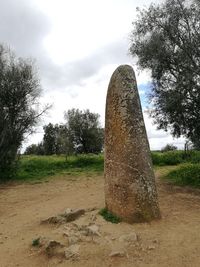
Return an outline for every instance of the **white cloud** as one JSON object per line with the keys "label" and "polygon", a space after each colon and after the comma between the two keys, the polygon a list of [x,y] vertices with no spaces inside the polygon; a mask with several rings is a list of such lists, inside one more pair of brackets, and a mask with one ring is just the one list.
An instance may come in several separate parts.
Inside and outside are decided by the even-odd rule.
{"label": "white cloud", "polygon": [[[138,85],[143,85],[150,82],[150,73],[147,71],[139,71],[135,64],[136,60],[128,56],[129,38],[129,34],[132,28],[132,22],[135,18],[135,13],[136,6],[144,6],[149,4],[152,0],[143,0],[139,1],[127,0],[83,0],[32,0],[28,1],[22,0],[0,0],[1,4],[0,17],[0,37],[3,42],[8,42],[16,51],[17,55],[22,56],[31,56],[36,58],[40,73],[44,94],[42,98],[42,103],[53,103],[53,108],[43,120],[35,135],[29,137],[29,141],[25,145],[32,143],[36,143],[42,139],[42,125],[49,123],[59,123],[64,121],[63,116],[63,112],[71,108],[88,109],[101,115],[101,121],[104,125],[105,104],[107,89],[111,75],[117,66],[121,64],[128,64],[132,65],[135,71]],[[152,149],[157,149],[170,142],[178,144],[179,148],[183,143],[183,138],[178,141],[173,139],[169,134],[162,131],[157,131],[151,120],[144,115],[149,138]],[[145,92],[141,86],[140,95],[143,96]],[[163,2],[160,0],[154,0],[154,2]]]}
{"label": "white cloud", "polygon": [[156,125],[153,124],[153,121],[146,112],[143,112],[144,119],[145,123],[150,146],[151,150],[159,150],[167,144],[172,144],[176,146],[180,149],[184,149],[185,138],[174,138],[168,133],[170,132],[166,132],[163,130],[158,130],[156,129]]}

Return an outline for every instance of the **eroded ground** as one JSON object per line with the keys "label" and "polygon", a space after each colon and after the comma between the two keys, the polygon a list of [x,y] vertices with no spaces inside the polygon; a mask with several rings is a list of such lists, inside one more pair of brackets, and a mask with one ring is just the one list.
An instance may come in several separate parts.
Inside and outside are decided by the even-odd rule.
{"label": "eroded ground", "polygon": [[[79,257],[74,260],[68,260],[57,257],[49,257],[41,250],[31,246],[32,240],[40,236],[49,238],[61,242],[65,242],[63,234],[67,225],[48,225],[40,224],[41,220],[62,212],[67,208],[81,208],[85,209],[96,208],[96,213],[104,206],[103,177],[99,176],[95,177],[80,177],[76,179],[72,177],[58,177],[47,182],[31,184],[9,185],[0,187],[0,267],[9,267],[18,266],[22,267],[73,266],[134,266],[141,267],[150,266],[154,267],[159,266],[182,267],[186,266],[196,267],[200,267],[200,194],[196,191],[182,189],[168,185],[159,179],[160,171],[156,171],[160,205],[162,214],[162,220],[149,223],[129,225],[125,223],[113,224],[105,221],[97,214],[94,223],[99,226],[100,236],[86,242],[80,242]],[[122,243],[118,242],[120,236],[134,232],[138,235],[138,241],[126,243]],[[127,253],[123,256],[109,257],[113,250],[123,250]],[[86,213],[80,220],[91,221],[93,214]]]}

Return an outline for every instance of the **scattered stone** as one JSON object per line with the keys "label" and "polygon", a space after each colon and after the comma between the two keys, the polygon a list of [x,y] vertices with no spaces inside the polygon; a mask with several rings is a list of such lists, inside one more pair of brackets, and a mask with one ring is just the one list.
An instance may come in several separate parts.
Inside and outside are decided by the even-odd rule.
{"label": "scattered stone", "polygon": [[46,251],[46,252],[49,257],[56,256],[64,256],[65,252],[64,251],[64,245],[61,244],[61,243],[54,240],[51,240],[47,243],[45,251]]}
{"label": "scattered stone", "polygon": [[78,259],[79,255],[79,250],[80,246],[76,244],[77,245],[72,245],[65,249],[64,254],[65,252],[65,257],[68,261],[70,259],[74,260]]}
{"label": "scattered stone", "polygon": [[92,214],[89,219],[91,219],[89,220],[93,222],[96,221],[97,217],[96,214]]}
{"label": "scattered stone", "polygon": [[62,214],[59,215],[63,217],[64,217],[66,222],[70,222],[75,220],[79,218],[81,216],[85,214],[85,210],[83,209],[76,209],[74,210],[68,209]]}
{"label": "scattered stone", "polygon": [[50,217],[47,219],[41,221],[42,224],[48,223],[49,224],[60,224],[65,222],[65,218],[64,218],[61,216],[54,216]]}
{"label": "scattered stone", "polygon": [[95,225],[97,224],[91,224],[93,225],[85,226],[84,225],[79,228],[81,233],[86,236],[101,236],[100,232],[99,231],[99,226]]}
{"label": "scattered stone", "polygon": [[106,207],[111,213],[128,222],[142,222],[160,218],[160,212],[158,203],[157,194],[150,150],[145,127],[134,71],[132,67],[128,65],[122,65],[115,70],[110,81],[107,94],[105,124],[105,166],[104,170],[105,182],[105,201]]}
{"label": "scattered stone", "polygon": [[91,212],[99,209],[96,207],[92,207],[94,208],[90,208],[86,209],[86,212]]}
{"label": "scattered stone", "polygon": [[77,219],[84,214],[85,214],[85,210],[83,209],[77,209],[73,210],[68,208],[68,209],[65,210],[65,212],[56,216],[48,217],[50,218],[41,221],[41,223],[58,224],[60,224],[73,221]]}
{"label": "scattered stone", "polygon": [[160,243],[159,242],[158,239],[154,239],[152,242],[156,244]]}
{"label": "scattered stone", "polygon": [[88,231],[88,235],[95,236],[101,236],[100,232],[99,231],[99,226],[98,226],[94,224],[92,225],[91,225],[87,227]]}
{"label": "scattered stone", "polygon": [[119,241],[122,242],[126,242],[130,243],[138,241],[138,237],[136,233],[134,232],[129,233],[131,234],[126,234],[119,237]]}
{"label": "scattered stone", "polygon": [[82,237],[76,235],[68,237],[68,241],[69,245],[73,245],[83,240],[80,238]]}
{"label": "scattered stone", "polygon": [[148,245],[148,250],[154,250],[156,247],[152,245],[150,245],[149,247]]}
{"label": "scattered stone", "polygon": [[109,256],[112,257],[125,257],[126,255],[125,251],[119,251],[121,250],[117,251],[112,251]]}

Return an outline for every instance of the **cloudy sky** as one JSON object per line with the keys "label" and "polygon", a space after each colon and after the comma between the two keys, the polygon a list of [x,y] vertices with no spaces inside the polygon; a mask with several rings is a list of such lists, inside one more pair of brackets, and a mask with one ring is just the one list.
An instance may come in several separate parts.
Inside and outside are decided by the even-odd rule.
{"label": "cloudy sky", "polygon": [[[135,70],[141,99],[144,111],[147,107],[145,95],[150,79],[148,72],[138,72],[135,65],[136,60],[131,57],[128,53],[128,48],[130,44],[129,37],[132,27],[132,22],[136,17],[136,7],[150,4],[151,0],[142,0],[138,1],[132,0],[0,0],[0,42],[9,44],[18,56],[35,58],[43,90],[43,94],[41,100],[42,103],[50,103],[54,106],[43,119],[37,129],[37,133],[30,137],[24,145],[24,147],[32,143],[38,143],[43,137],[42,126],[50,122],[55,123],[60,123],[64,121],[63,112],[71,108],[88,109],[101,115],[101,123],[104,124],[104,118],[106,94],[110,76],[117,66],[121,64],[129,64],[133,66]],[[168,143],[172,143],[183,148],[183,139],[173,139],[170,134],[162,131],[157,131],[148,115],[144,112],[144,116],[151,149],[159,149]],[[161,0],[154,0],[154,2],[160,2]]]}

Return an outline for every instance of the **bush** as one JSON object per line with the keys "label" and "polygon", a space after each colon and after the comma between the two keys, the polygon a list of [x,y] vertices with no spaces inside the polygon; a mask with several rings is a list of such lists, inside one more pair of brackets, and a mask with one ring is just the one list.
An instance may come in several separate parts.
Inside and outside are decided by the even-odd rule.
{"label": "bush", "polygon": [[117,223],[121,222],[121,219],[117,216],[108,211],[106,208],[104,208],[100,210],[99,214],[107,221],[117,224]]}
{"label": "bush", "polygon": [[187,151],[189,152],[181,151],[170,151],[166,152],[162,152],[164,153],[158,152],[152,152],[152,158],[153,164],[159,166],[172,165],[176,165],[182,163],[200,163],[200,151]]}
{"label": "bush", "polygon": [[178,185],[186,186],[186,185],[198,188],[200,188],[200,164],[193,164],[189,163],[191,164],[186,164],[182,165],[177,169],[170,172],[166,177],[166,178],[170,180],[174,183]]}
{"label": "bush", "polygon": [[162,166],[167,165],[176,165],[182,162],[183,162],[182,153],[178,151],[169,151],[167,152],[162,153],[158,152],[152,152],[152,160],[154,165]]}

